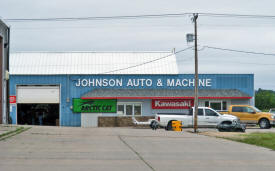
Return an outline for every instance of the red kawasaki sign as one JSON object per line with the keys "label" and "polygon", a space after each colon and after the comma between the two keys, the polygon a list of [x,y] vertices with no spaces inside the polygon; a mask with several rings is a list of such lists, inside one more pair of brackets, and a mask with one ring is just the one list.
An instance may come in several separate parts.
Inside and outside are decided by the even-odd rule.
{"label": "red kawasaki sign", "polygon": [[152,109],[188,109],[194,106],[194,100],[192,99],[153,99],[152,102]]}

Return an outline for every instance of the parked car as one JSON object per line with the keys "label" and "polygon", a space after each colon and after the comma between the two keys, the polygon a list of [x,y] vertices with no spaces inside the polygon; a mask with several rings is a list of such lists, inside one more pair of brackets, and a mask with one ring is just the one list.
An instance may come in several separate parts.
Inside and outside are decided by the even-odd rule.
{"label": "parked car", "polygon": [[226,112],[220,112],[223,114],[228,114],[236,116],[240,119],[241,123],[250,124],[259,124],[260,128],[264,129],[268,129],[272,127],[271,126],[275,125],[275,115],[271,113],[263,112],[258,109],[255,107],[247,105],[232,105],[228,108],[230,109]]}
{"label": "parked car", "polygon": [[[216,127],[218,124],[223,123],[231,124],[234,122],[238,122],[239,119],[235,116],[231,115],[222,115],[216,111],[208,107],[199,107],[198,110],[198,126],[201,127]],[[160,127],[165,127],[167,131],[172,129],[172,121],[182,121],[183,127],[192,127],[194,122],[194,113],[192,109],[184,113],[158,113],[155,115],[155,119]]]}
{"label": "parked car", "polygon": [[275,114],[275,108],[271,108],[269,111],[269,113],[271,113]]}

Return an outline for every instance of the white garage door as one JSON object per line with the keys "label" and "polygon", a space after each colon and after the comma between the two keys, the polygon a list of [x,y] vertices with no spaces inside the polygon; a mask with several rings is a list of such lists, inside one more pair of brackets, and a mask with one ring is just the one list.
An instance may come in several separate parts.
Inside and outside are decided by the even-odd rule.
{"label": "white garage door", "polygon": [[17,89],[17,103],[59,103],[60,101],[60,91],[59,86],[18,86]]}

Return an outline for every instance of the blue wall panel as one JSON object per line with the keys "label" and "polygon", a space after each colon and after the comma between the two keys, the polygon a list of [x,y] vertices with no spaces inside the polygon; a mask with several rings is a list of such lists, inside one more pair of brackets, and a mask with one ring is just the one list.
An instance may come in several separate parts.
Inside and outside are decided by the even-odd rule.
{"label": "blue wall panel", "polygon": [[[71,98],[69,103],[66,102],[66,95],[69,89],[68,89],[66,76],[11,76],[10,81],[10,95],[16,95],[16,85],[60,85],[61,87],[61,95],[60,102],[61,100],[60,107],[60,125],[63,126],[80,126],[81,124],[80,118],[80,114],[76,114],[71,112],[70,108],[71,102]],[[14,109],[11,113],[12,121],[16,120],[17,119],[13,117],[16,116],[15,110]]]}
{"label": "blue wall panel", "polygon": [[[194,76],[193,74],[181,74],[177,75],[97,75],[91,76],[87,75],[77,76],[70,76],[70,80],[73,96],[79,96],[79,91],[82,95],[94,88],[107,89],[111,88],[118,89],[124,88],[125,89],[145,89],[143,88],[150,89],[193,89],[193,86],[167,86],[167,80],[170,79],[178,80],[176,79],[184,80],[182,79],[193,80]],[[254,74],[200,74],[198,79],[207,79],[211,80],[211,86],[201,86],[200,89],[238,89],[246,93],[250,96],[253,96],[254,82]],[[111,79],[122,79],[123,82],[123,86],[91,86],[81,86],[77,87],[76,85],[79,79],[81,80],[106,79],[110,80]],[[152,82],[152,86],[127,86],[128,79],[151,79],[153,83]],[[163,86],[157,86],[158,80],[161,80]]]}
{"label": "blue wall panel", "polygon": [[[44,76],[12,75],[10,77],[10,95],[16,95],[16,85],[60,85],[61,89],[60,122],[62,126],[81,126],[81,118],[80,114],[72,113],[70,106],[72,106],[72,98],[79,98],[90,91],[97,89],[165,89],[193,89],[193,86],[181,86],[174,84],[174,86],[167,86],[167,80],[177,79],[182,80],[184,79],[193,81],[194,75],[192,74],[181,74],[177,75],[54,75]],[[210,86],[201,86],[200,89],[237,89],[247,94],[251,97],[255,96],[254,95],[254,74],[200,74],[199,77],[201,79],[210,79]],[[110,85],[104,86],[92,86],[92,84],[88,85],[81,86],[77,86],[79,80],[86,81],[90,79],[91,82],[93,78],[94,79],[108,79],[106,80],[115,79],[122,80],[123,83],[122,86],[114,86]],[[136,79],[147,79],[152,81],[152,85],[148,86],[143,85],[135,86],[127,86],[128,81]],[[145,104],[143,113],[147,115],[152,111],[150,104],[147,99]],[[10,114],[13,120],[16,120],[16,110],[12,110],[11,114]],[[157,85],[160,80],[163,85]]]}

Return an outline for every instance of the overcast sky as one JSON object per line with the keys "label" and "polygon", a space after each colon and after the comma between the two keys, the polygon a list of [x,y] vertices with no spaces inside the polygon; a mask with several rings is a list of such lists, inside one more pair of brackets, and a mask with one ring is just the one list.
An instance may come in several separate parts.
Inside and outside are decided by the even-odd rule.
{"label": "overcast sky", "polygon": [[[11,52],[22,51],[170,51],[174,48],[180,50],[192,45],[186,43],[185,34],[193,32],[193,24],[190,16],[172,18],[121,20],[82,21],[64,22],[11,22],[7,23],[11,26]],[[275,0],[269,0],[191,0],[130,0],[49,0],[45,1],[39,0],[0,0],[0,15],[2,19],[13,18],[41,18],[64,17],[86,17],[155,14],[195,12],[216,13],[229,13],[263,15],[275,15]],[[275,53],[275,19],[259,19],[212,17],[200,16],[198,19],[198,36],[200,48],[204,46],[210,46],[240,50],[268,53]],[[199,73],[255,73],[255,89],[262,88],[275,90],[275,56],[256,55],[224,51],[204,48],[199,51]],[[182,73],[194,73],[193,63],[194,64],[192,49],[177,55],[180,71]]]}

